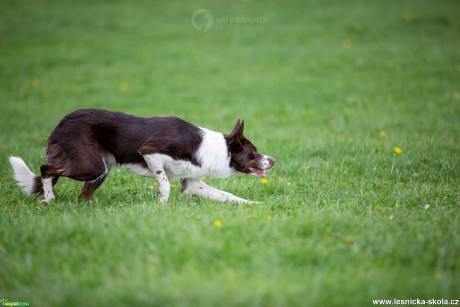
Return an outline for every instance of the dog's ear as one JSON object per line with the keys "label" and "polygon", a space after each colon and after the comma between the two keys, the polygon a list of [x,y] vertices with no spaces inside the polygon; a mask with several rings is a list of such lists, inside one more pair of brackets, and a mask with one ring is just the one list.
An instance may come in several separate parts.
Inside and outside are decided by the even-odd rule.
{"label": "dog's ear", "polygon": [[242,122],[238,117],[238,119],[234,127],[228,136],[231,138],[234,138],[238,136],[242,136],[243,135],[244,127],[244,119]]}
{"label": "dog's ear", "polygon": [[225,135],[225,138],[230,150],[232,151],[236,151],[240,150],[243,146],[244,136],[243,137],[244,126],[244,122],[239,119],[238,120],[231,132],[229,134]]}

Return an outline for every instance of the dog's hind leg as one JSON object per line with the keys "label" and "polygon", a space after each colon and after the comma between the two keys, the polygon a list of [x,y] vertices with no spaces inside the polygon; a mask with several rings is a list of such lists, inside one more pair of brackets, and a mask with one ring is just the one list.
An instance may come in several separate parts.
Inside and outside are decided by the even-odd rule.
{"label": "dog's hind leg", "polygon": [[86,181],[79,196],[78,195],[78,200],[81,201],[83,200],[90,201],[93,195],[97,188],[99,188],[105,180],[108,174],[108,172],[96,179],[91,181]]}
{"label": "dog's hind leg", "polygon": [[108,159],[101,156],[97,153],[88,153],[86,156],[91,163],[82,168],[72,170],[72,175],[67,176],[70,178],[81,181],[85,181],[81,192],[77,199],[80,201],[84,200],[88,201],[92,198],[95,191],[100,187],[107,177],[110,171],[112,164],[111,160],[105,161]]}
{"label": "dog's hind leg", "polygon": [[[44,198],[41,203],[47,204],[51,202],[54,198],[52,187],[59,176],[85,182],[83,189],[80,195],[79,199],[91,199],[95,191],[104,181],[107,176],[110,169],[110,162],[107,166],[106,159],[100,151],[90,146],[83,149],[79,148],[69,149],[64,153],[57,152],[52,155],[48,154],[47,159],[47,164],[41,166],[41,174],[43,185]],[[72,151],[73,157],[67,152]]]}
{"label": "dog's hind leg", "polygon": [[199,196],[222,202],[238,203],[255,204],[258,202],[255,202],[240,198],[232,194],[215,188],[208,185],[199,179],[182,179],[182,185],[181,189],[182,193],[186,195]]}
{"label": "dog's hind leg", "polygon": [[55,197],[54,195],[53,188],[54,184],[56,184],[61,174],[61,172],[51,165],[45,164],[40,167],[41,174],[42,186],[44,197],[44,199],[40,202],[43,204],[48,204],[52,201],[53,201]]}

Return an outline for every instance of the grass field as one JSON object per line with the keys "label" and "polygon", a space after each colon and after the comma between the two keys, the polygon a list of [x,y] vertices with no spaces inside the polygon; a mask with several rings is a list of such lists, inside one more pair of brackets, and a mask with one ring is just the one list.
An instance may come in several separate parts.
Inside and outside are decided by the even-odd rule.
{"label": "grass field", "polygon": [[[30,302],[30,306],[373,306],[372,299],[460,299],[460,39],[460,1],[317,1],[208,1],[197,3],[172,1],[1,1],[0,9],[0,299],[16,302]],[[76,109],[88,107],[105,108],[142,116],[175,115],[209,129],[228,133],[239,116],[246,121],[246,134],[262,151],[278,160],[265,185],[255,177],[236,176],[226,180],[206,178],[207,183],[242,197],[264,202],[257,206],[221,204],[213,201],[181,196],[179,184],[173,186],[169,204],[159,204],[152,180],[113,170],[90,204],[75,202],[82,183],[63,179],[55,186],[56,202],[43,207],[37,199],[24,197],[13,180],[7,156],[20,155],[36,173],[42,161],[48,135],[64,115]],[[209,10],[208,17],[196,13],[195,29],[191,17],[199,9]]]}

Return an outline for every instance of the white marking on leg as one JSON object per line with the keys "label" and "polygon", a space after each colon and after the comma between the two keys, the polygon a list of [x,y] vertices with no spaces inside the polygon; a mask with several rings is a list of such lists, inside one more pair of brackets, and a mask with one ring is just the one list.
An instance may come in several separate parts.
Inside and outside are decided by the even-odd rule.
{"label": "white marking on leg", "polygon": [[52,182],[53,178],[51,177],[49,178],[42,178],[42,181],[44,193],[44,198],[41,202],[45,204],[47,204],[51,202],[55,198],[54,193],[52,187]]}
{"label": "white marking on leg", "polygon": [[214,200],[222,202],[241,203],[253,204],[257,202],[255,202],[240,198],[232,194],[215,188],[208,185],[199,179],[186,179],[185,188],[182,193],[186,195],[193,195],[200,196]]}
{"label": "white marking on leg", "polygon": [[158,184],[159,188],[160,202],[163,203],[167,201],[169,197],[170,191],[170,186],[169,181],[164,169],[164,163],[162,155],[158,154],[149,154],[143,156],[156,181]]}

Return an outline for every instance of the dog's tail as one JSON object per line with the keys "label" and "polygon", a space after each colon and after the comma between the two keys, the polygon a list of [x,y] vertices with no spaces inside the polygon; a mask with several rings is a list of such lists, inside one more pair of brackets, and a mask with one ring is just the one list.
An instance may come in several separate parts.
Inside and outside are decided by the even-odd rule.
{"label": "dog's tail", "polygon": [[14,172],[14,178],[20,187],[26,194],[31,195],[35,193],[39,193],[43,191],[43,186],[42,181],[40,176],[36,176],[28,167],[23,160],[19,157],[12,156],[8,157]]}

